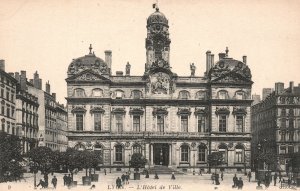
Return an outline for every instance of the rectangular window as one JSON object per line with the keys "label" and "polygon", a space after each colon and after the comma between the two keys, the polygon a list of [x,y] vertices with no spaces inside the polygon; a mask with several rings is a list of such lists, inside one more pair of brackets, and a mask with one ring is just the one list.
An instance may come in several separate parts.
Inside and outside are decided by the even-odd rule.
{"label": "rectangular window", "polygon": [[293,118],[290,118],[289,121],[289,128],[294,128],[294,122]]}
{"label": "rectangular window", "polygon": [[157,118],[157,127],[159,132],[164,132],[164,116],[158,115]]}
{"label": "rectangular window", "polygon": [[183,146],[181,149],[181,161],[186,162],[188,162],[188,153],[189,155],[188,151],[188,147],[187,146]]}
{"label": "rectangular window", "polygon": [[199,148],[198,157],[198,161],[203,162],[205,162],[206,149],[204,148]]}
{"label": "rectangular window", "polygon": [[122,147],[121,146],[117,146],[115,147],[116,151],[115,153],[116,155],[116,161],[118,162],[122,162]]}
{"label": "rectangular window", "polygon": [[122,132],[123,130],[123,115],[121,114],[117,114],[115,115],[116,123],[116,127],[118,132]]}
{"label": "rectangular window", "polygon": [[295,132],[291,131],[289,133],[289,141],[294,141],[294,133]]}
{"label": "rectangular window", "polygon": [[286,135],[284,134],[286,133],[282,131],[281,134],[281,141],[286,141],[285,137]]}
{"label": "rectangular window", "polygon": [[76,130],[81,131],[83,130],[83,114],[76,114]]}
{"label": "rectangular window", "polygon": [[225,115],[220,115],[219,118],[219,131],[222,132],[226,132],[227,118],[227,116]]}
{"label": "rectangular window", "polygon": [[236,149],[236,162],[241,163],[242,161],[242,156],[243,150],[241,149]]}
{"label": "rectangular window", "polygon": [[244,121],[243,116],[238,116],[240,115],[236,116],[236,128],[237,132],[243,132],[244,126],[243,128],[244,124]]}
{"label": "rectangular window", "polygon": [[3,104],[1,107],[1,113],[3,116],[5,112],[5,108]]}
{"label": "rectangular window", "polygon": [[181,128],[183,132],[188,132],[188,116],[184,115],[185,116],[181,116]]}
{"label": "rectangular window", "polygon": [[281,128],[286,128],[286,118],[281,118]]}
{"label": "rectangular window", "polygon": [[297,124],[299,125],[297,125],[299,129],[300,127],[300,118],[297,119]]}
{"label": "rectangular window", "polygon": [[10,95],[7,89],[6,96],[6,98],[9,102],[9,97]]}
{"label": "rectangular window", "polygon": [[294,153],[294,146],[290,145],[289,147],[288,145],[288,152],[289,154]]}
{"label": "rectangular window", "polygon": [[10,117],[11,113],[10,114],[10,109],[11,108],[7,107],[7,117]]}
{"label": "rectangular window", "polygon": [[94,113],[94,130],[97,131],[101,131],[101,113]]}
{"label": "rectangular window", "polygon": [[201,115],[198,115],[197,128],[198,126],[198,132],[206,132],[205,123],[205,116]]}
{"label": "rectangular window", "polygon": [[280,146],[280,154],[286,154],[286,147],[284,146]]}
{"label": "rectangular window", "polygon": [[1,89],[1,98],[4,98],[4,89]]}
{"label": "rectangular window", "polygon": [[140,132],[140,116],[136,115],[138,116],[133,116],[133,131]]}

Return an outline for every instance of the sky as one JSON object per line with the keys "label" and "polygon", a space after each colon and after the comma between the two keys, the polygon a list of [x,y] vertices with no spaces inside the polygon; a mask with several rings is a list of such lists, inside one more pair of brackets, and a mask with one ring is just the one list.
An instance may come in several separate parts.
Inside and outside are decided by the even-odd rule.
{"label": "sky", "polygon": [[[131,75],[143,75],[146,58],[145,42],[146,34],[146,21],[148,16],[155,11],[152,6],[157,0],[56,0],[0,0],[0,59],[4,59],[6,64],[6,72],[14,72],[26,70],[28,79],[33,78],[33,73],[37,70],[43,80],[43,90],[48,79],[51,85],[51,92],[57,92],[57,98],[60,103],[65,103],[67,88],[65,80],[67,76],[67,69],[72,60],[85,55],[89,52],[88,48],[91,43],[96,55],[104,60],[104,50],[112,50],[112,72],[119,70],[125,71],[125,66],[128,61],[131,65]],[[284,82],[287,88],[289,81],[294,81],[296,86],[300,81],[300,1],[296,0],[188,0],[181,1],[167,0],[158,0],[159,9],[168,18],[171,43],[170,52],[170,64],[174,73],[185,76],[190,75],[190,63],[196,63],[196,76],[203,76],[206,67],[205,54],[208,49],[213,52],[216,62],[218,53],[223,52],[227,46],[229,50],[229,57],[242,61],[242,55],[247,55],[247,63],[251,69],[253,85],[252,94],[261,94],[263,88],[267,87],[274,88],[274,82]]]}

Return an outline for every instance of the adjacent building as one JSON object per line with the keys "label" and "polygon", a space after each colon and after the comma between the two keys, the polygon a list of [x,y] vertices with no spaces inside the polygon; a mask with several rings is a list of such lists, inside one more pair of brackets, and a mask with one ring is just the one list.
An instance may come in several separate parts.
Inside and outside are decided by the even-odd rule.
{"label": "adjacent building", "polygon": [[258,144],[261,145],[264,152],[273,152],[277,154],[278,158],[278,168],[283,171],[287,171],[286,167],[291,156],[294,152],[300,152],[300,83],[295,88],[294,82],[290,82],[289,88],[284,88],[284,83],[277,82],[279,83],[275,83],[275,90],[258,104],[252,106],[251,110],[252,118],[252,127],[253,135],[252,144],[253,164],[257,162],[255,159],[258,153]]}
{"label": "adjacent building", "polygon": [[246,55],[241,61],[230,58],[228,54],[229,50],[219,54],[219,58],[215,63],[214,56],[210,51],[206,52],[206,71],[203,76],[195,76],[196,64],[185,65],[191,69],[191,73],[185,76],[179,76],[172,71],[169,57],[170,53],[169,23],[165,16],[157,7],[155,12],[148,17],[146,25],[147,29],[147,35],[145,41],[146,63],[135,67],[145,66],[144,74],[139,76],[131,75],[131,66],[128,62],[124,73],[117,70],[116,75],[112,75],[112,51],[105,51],[105,60],[96,56],[92,51],[92,47],[87,55],[74,59],[70,64],[67,71],[67,80],[68,134],[69,146],[80,150],[85,149],[97,151],[103,158],[103,166],[119,169],[128,167],[131,155],[135,153],[142,153],[148,161],[147,167],[166,166],[170,168],[185,171],[208,169],[207,157],[210,153],[218,151],[223,153],[224,159],[222,170],[229,171],[243,171],[250,168],[251,154],[250,150],[251,132],[250,120],[251,112],[251,89],[252,85],[251,72],[247,64]]}
{"label": "adjacent building", "polygon": [[16,126],[16,96],[17,80],[14,79],[13,74],[5,72],[5,62],[4,60],[0,60],[0,75],[1,79],[0,96],[1,110],[0,115],[1,127],[1,131],[3,131],[9,134],[15,135],[19,135],[21,130],[20,128]]}

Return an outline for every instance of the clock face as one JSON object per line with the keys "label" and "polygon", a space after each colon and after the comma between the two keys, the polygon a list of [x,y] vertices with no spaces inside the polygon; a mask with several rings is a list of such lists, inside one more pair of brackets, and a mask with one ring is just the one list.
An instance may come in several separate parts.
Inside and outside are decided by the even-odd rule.
{"label": "clock face", "polygon": [[155,25],[152,27],[152,31],[155,33],[157,33],[161,32],[162,28],[162,26],[160,25]]}

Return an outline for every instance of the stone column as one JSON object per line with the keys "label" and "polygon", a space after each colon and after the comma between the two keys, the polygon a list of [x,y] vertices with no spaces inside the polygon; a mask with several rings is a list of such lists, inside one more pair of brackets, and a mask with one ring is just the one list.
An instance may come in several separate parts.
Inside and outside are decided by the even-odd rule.
{"label": "stone column", "polygon": [[153,166],[154,165],[153,162],[153,144],[150,144],[150,154],[149,152],[150,156],[150,165]]}
{"label": "stone column", "polygon": [[168,166],[171,167],[172,165],[172,144],[173,143],[169,144],[169,162]]}

